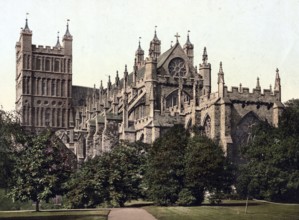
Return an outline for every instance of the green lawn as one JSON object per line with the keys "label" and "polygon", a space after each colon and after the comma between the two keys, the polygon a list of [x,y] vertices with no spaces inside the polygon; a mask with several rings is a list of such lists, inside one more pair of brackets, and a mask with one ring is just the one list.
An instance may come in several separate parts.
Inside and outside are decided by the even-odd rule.
{"label": "green lawn", "polygon": [[264,203],[260,202],[250,201],[248,209],[247,214],[244,213],[245,209],[245,201],[224,201],[222,205],[218,206],[214,206],[206,205],[194,207],[169,207],[147,206],[143,208],[145,209],[159,220],[220,220],[218,219],[225,220],[250,220],[248,219],[257,220],[299,220],[299,205],[281,205]]}
{"label": "green lawn", "polygon": [[105,220],[108,218],[109,210],[64,210],[62,211],[59,210],[55,211],[43,211],[39,212],[29,211],[6,211],[0,212],[0,219],[3,220],[21,220],[19,219],[26,220],[30,220],[34,219],[39,220],[52,220],[56,219],[71,220]]}

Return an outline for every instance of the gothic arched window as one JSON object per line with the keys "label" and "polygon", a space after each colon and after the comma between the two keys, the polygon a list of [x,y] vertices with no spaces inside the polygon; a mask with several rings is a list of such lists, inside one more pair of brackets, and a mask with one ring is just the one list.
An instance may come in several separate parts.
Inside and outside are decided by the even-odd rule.
{"label": "gothic arched window", "polygon": [[204,129],[204,132],[207,137],[211,137],[211,120],[210,116],[207,116],[204,122],[204,127],[203,125]]}

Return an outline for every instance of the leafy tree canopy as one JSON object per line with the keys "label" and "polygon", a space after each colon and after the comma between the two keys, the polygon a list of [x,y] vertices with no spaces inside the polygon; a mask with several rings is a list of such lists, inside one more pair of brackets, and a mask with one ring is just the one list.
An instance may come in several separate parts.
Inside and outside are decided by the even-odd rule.
{"label": "leafy tree canopy", "polygon": [[232,182],[232,171],[228,165],[222,149],[212,141],[206,137],[198,135],[191,137],[183,126],[177,125],[171,129],[164,135],[155,141],[150,151],[148,161],[148,165],[146,177],[148,185],[148,193],[150,198],[160,205],[171,205],[175,204],[184,205],[191,205],[200,204],[203,200],[203,195],[205,190],[213,191],[219,191],[228,190]]}
{"label": "leafy tree canopy", "polygon": [[133,143],[121,142],[110,151],[103,154],[90,160],[79,169],[76,174],[73,174],[71,180],[67,183],[69,191],[67,195],[69,203],[71,208],[94,207],[104,202],[107,206],[122,207],[126,201],[133,199],[137,199],[143,196],[142,177],[145,171],[146,152],[148,147],[146,144],[139,142]]}
{"label": "leafy tree canopy", "polygon": [[14,179],[14,184],[12,185],[11,194],[16,200],[26,201],[27,200],[33,200],[36,204],[36,209],[38,212],[39,206],[39,202],[42,200],[48,200],[56,195],[62,195],[64,192],[62,185],[69,177],[75,165],[74,162],[76,161],[72,152],[64,146],[62,142],[50,131],[48,130],[34,137],[30,143],[19,152],[13,175]]}
{"label": "leafy tree canopy", "polygon": [[291,100],[286,103],[286,107],[280,119],[280,126],[277,128],[273,127],[266,123],[262,123],[255,127],[253,131],[253,139],[250,144],[242,149],[242,154],[246,159],[247,163],[240,167],[239,175],[237,183],[237,188],[239,193],[245,196],[248,195],[257,198],[275,201],[299,202],[299,117],[299,100]]}
{"label": "leafy tree canopy", "polygon": [[14,152],[18,150],[18,147],[26,142],[26,137],[25,133],[18,122],[15,114],[11,112],[6,112],[0,109],[0,181],[0,187],[8,189],[10,179],[11,179],[13,167],[15,162],[15,156]]}

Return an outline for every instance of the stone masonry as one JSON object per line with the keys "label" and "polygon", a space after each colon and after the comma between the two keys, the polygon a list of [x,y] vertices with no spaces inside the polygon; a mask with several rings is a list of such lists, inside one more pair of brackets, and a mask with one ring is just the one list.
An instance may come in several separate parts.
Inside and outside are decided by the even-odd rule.
{"label": "stone masonry", "polygon": [[190,41],[189,32],[185,43],[182,47],[176,34],[177,42],[162,54],[161,51],[161,42],[158,38],[156,31],[149,47],[148,57],[144,58],[144,51],[139,44],[135,54],[133,70],[129,73],[126,65],[121,79],[117,71],[113,84],[109,75],[106,88],[100,81],[100,88],[90,88],[72,85],[72,37],[68,25],[61,45],[58,36],[57,43],[54,47],[32,45],[32,32],[29,28],[27,18],[25,28],[21,30],[20,38],[16,45],[16,109],[21,115],[20,121],[25,128],[37,131],[49,127],[56,130],[57,134],[65,144],[69,148],[76,154],[79,161],[83,161],[110,150],[119,140],[140,141],[151,144],[167,130],[175,124],[181,124],[188,128],[201,128],[205,134],[220,144],[227,155],[237,160],[238,150],[241,145],[247,142],[250,137],[250,129],[257,121],[264,121],[277,126],[280,114],[284,106],[281,102],[281,88],[279,70],[276,70],[274,87],[262,91],[258,78],[256,86],[251,92],[243,86],[233,87],[229,90],[225,84],[223,66],[220,62],[216,92],[211,93],[211,65],[208,61],[207,48],[203,50],[202,60],[198,66],[194,66],[194,46]]}

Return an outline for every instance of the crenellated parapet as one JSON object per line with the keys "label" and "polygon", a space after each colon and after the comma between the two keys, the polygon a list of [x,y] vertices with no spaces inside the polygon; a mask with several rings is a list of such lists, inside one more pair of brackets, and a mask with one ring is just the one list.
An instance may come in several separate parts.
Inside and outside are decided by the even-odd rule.
{"label": "crenellated parapet", "polygon": [[33,44],[32,47],[32,52],[37,53],[50,55],[51,54],[55,55],[59,54],[60,55],[64,55],[64,48],[60,47],[52,46],[54,47],[48,46],[38,45],[38,46]]}
{"label": "crenellated parapet", "polygon": [[231,87],[231,90],[228,90],[226,86],[224,89],[225,93],[225,96],[231,100],[238,100],[243,101],[241,100],[248,101],[260,101],[262,100],[267,102],[273,102],[278,101],[279,97],[279,94],[274,91],[272,91],[269,89],[264,89],[262,90],[254,88],[250,91],[250,89],[245,87],[242,87],[240,90],[240,87]]}

